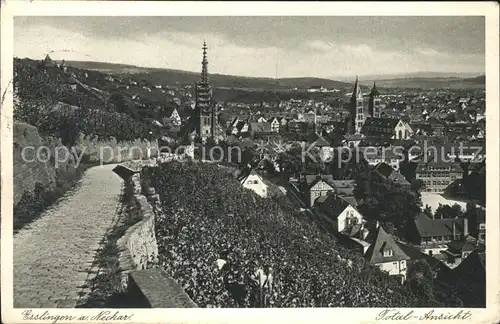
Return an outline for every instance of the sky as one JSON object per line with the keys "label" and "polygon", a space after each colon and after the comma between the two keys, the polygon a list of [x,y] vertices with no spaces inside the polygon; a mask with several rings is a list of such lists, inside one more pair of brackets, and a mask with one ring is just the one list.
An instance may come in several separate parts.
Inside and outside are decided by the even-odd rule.
{"label": "sky", "polygon": [[14,56],[40,59],[50,52],[53,59],[84,60],[128,64],[145,67],[168,68],[195,71],[200,71],[202,42],[206,40],[208,47],[209,72],[256,77],[321,77],[325,78],[421,72],[485,73],[485,24],[484,17],[449,16],[445,17],[430,16],[411,17],[407,16],[389,17],[355,16],[245,17],[171,17],[48,17],[33,16],[29,17],[14,17]]}

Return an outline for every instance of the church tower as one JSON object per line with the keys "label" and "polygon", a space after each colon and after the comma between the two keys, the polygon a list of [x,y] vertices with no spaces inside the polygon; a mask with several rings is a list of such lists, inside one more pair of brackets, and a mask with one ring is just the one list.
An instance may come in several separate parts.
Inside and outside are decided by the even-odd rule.
{"label": "church tower", "polygon": [[195,84],[195,103],[196,125],[196,132],[204,142],[208,138],[214,136],[216,123],[215,105],[213,99],[213,93],[208,81],[208,73],[207,46],[205,41],[202,48],[203,52],[201,79]]}
{"label": "church tower", "polygon": [[356,80],[350,102],[349,109],[349,115],[348,134],[359,134],[366,118],[364,106],[364,99],[358,82],[358,78],[356,75]]}
{"label": "church tower", "polygon": [[375,81],[374,83],[372,89],[369,95],[369,99],[368,112],[371,117],[380,118],[381,112],[381,102],[379,96],[380,95],[376,87]]}

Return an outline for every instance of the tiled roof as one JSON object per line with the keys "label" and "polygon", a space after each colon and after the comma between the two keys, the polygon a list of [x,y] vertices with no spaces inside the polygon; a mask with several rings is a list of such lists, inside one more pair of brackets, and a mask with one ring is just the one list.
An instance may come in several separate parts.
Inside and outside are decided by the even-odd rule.
{"label": "tiled roof", "polygon": [[333,176],[331,175],[306,175],[305,177],[306,183],[307,183],[309,188],[311,187],[321,180],[324,181],[333,187]]}
{"label": "tiled roof", "polygon": [[470,242],[466,240],[462,239],[464,240],[455,240],[449,243],[448,246],[449,250],[450,250],[454,252],[471,252],[475,250],[476,246]]}
{"label": "tiled roof", "polygon": [[[375,264],[397,261],[405,260],[409,260],[410,258],[399,246],[391,235],[387,234],[383,229],[382,226],[379,226],[374,241],[367,251],[365,257],[370,263]],[[384,257],[383,251],[392,249],[393,253],[392,256]]]}
{"label": "tiled roof", "polygon": [[389,128],[394,129],[399,122],[399,119],[387,118],[380,118],[368,117],[365,121],[363,128],[366,127],[376,127]]}
{"label": "tiled roof", "polygon": [[426,261],[432,269],[440,268],[445,270],[449,268],[442,263],[442,262],[435,258],[425,253],[421,252],[419,248],[404,244],[404,243],[398,241],[396,242],[403,252],[410,257],[411,261],[414,261],[422,259]]}
{"label": "tiled roof", "polygon": [[338,195],[351,196],[352,196],[356,184],[356,180],[333,180],[332,183],[335,189],[335,191]]}
{"label": "tiled roof", "polygon": [[[341,212],[345,210],[349,205],[346,201],[336,197],[333,195],[320,196],[316,201],[317,208],[329,217],[333,219],[337,218]],[[325,198],[320,200],[323,196]]]}
{"label": "tiled roof", "polygon": [[317,140],[314,143],[315,147],[326,147],[330,146],[330,143],[322,136],[318,136]]}
{"label": "tiled roof", "polygon": [[358,203],[356,199],[352,196],[342,196],[344,197],[340,197],[340,198],[348,203],[352,206],[355,207],[357,207]]}
{"label": "tiled roof", "polygon": [[463,233],[463,229],[464,223],[463,219],[431,219],[426,214],[420,213],[414,221],[416,227],[419,234],[422,238],[428,237],[439,236],[448,236],[453,235],[453,223],[455,223],[455,229],[457,234]]}
{"label": "tiled roof", "polygon": [[271,125],[268,123],[257,123],[253,122],[251,123],[250,124],[250,129],[254,132],[270,132],[271,130]]}

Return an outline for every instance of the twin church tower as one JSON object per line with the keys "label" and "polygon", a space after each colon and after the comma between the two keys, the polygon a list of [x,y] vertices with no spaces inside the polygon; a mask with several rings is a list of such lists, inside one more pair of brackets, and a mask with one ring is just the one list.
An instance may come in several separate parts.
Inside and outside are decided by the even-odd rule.
{"label": "twin church tower", "polygon": [[362,128],[367,118],[370,117],[380,118],[381,114],[381,102],[379,93],[374,82],[372,89],[368,96],[366,97],[362,94],[358,81],[357,76],[356,79],[353,91],[349,105],[349,117],[347,130],[348,134],[360,134]]}
{"label": "twin church tower", "polygon": [[[215,102],[213,96],[213,92],[208,79],[208,71],[207,46],[205,41],[202,48],[203,52],[201,78],[195,85],[195,104],[194,115],[191,119],[192,123],[189,123],[189,132],[193,132],[204,141],[208,138],[212,138],[216,137],[219,129]],[[366,119],[370,117],[380,118],[381,110],[381,101],[379,97],[379,93],[374,82],[370,94],[366,97],[362,95],[357,76],[355,83],[349,106],[349,117],[347,130],[348,134],[358,134],[360,133]]]}

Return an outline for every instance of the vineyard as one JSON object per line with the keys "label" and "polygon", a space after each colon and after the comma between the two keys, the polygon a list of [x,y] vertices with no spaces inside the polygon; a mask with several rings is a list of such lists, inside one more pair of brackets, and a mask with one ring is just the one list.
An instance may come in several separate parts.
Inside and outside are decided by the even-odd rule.
{"label": "vineyard", "polygon": [[[62,140],[64,145],[73,146],[80,134],[96,136],[103,139],[115,138],[118,142],[139,139],[150,139],[158,136],[160,130],[148,119],[138,119],[135,115],[119,112],[124,108],[117,106],[108,93],[87,86],[57,68],[43,68],[36,61],[15,59],[14,64],[15,75],[14,80],[15,93],[18,100],[15,105],[14,116],[16,120],[36,126],[42,134],[59,136]],[[74,71],[74,75],[82,75],[81,71]],[[97,72],[93,72],[94,77]]]}
{"label": "vineyard", "polygon": [[[198,163],[172,163],[163,163],[158,167],[148,167],[142,170],[142,179],[158,190],[163,206],[163,215],[158,216],[156,227],[159,245],[161,266],[182,285],[191,298],[201,307],[408,307],[415,304],[416,296],[378,269],[366,263],[362,257],[340,246],[334,238],[321,231],[307,219],[301,217],[286,199],[261,198],[243,187],[233,177],[214,165]],[[264,291],[264,304],[255,303],[256,288],[245,280],[259,268],[269,269],[273,279],[270,287]],[[222,274],[216,264],[224,259],[226,272]]]}

